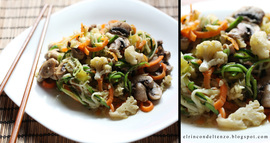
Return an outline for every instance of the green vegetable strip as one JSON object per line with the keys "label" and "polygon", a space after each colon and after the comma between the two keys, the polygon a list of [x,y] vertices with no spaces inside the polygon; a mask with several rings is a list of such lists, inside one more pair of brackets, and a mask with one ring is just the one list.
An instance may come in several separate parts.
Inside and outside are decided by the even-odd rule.
{"label": "green vegetable strip", "polygon": [[218,110],[216,110],[214,106],[211,104],[207,102],[206,101],[204,105],[207,107],[213,112],[217,115],[219,114]]}
{"label": "green vegetable strip", "polygon": [[242,71],[247,72],[247,68],[244,66],[240,64],[228,64],[230,65],[226,64],[228,65],[223,66],[221,72],[223,78],[224,78],[224,74],[227,68],[236,67],[240,68]]}
{"label": "green vegetable strip", "polygon": [[[205,103],[202,103],[213,112],[218,115],[219,114],[218,109],[217,111],[211,103],[213,103],[213,101],[202,93],[201,92],[197,92],[194,94],[205,101]],[[198,88],[195,87],[193,80],[192,82],[189,82],[188,85],[187,84],[189,90],[192,91]],[[192,99],[191,101],[193,102]]]}
{"label": "green vegetable strip", "polygon": [[226,30],[226,32],[228,32],[237,26],[243,19],[243,18],[244,17],[241,16],[237,17],[237,19],[229,25],[229,26]]}
{"label": "green vegetable strip", "polygon": [[110,44],[116,40],[119,36],[118,35],[114,35],[111,39],[110,38],[108,44]]}
{"label": "green vegetable strip", "polygon": [[185,60],[197,59],[194,57],[189,55],[185,55],[183,56]]}
{"label": "green vegetable strip", "polygon": [[251,83],[252,83],[253,89],[253,99],[256,99],[257,97],[257,83],[256,78],[255,80],[251,74],[254,68],[259,64],[266,62],[270,62],[270,59],[263,59],[265,60],[261,60],[253,64],[248,70],[246,74],[246,86],[251,87]]}

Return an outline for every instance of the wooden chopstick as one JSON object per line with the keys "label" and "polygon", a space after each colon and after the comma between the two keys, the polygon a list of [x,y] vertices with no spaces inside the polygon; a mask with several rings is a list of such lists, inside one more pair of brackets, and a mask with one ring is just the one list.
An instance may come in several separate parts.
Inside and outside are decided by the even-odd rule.
{"label": "wooden chopstick", "polygon": [[33,26],[33,27],[30,32],[23,44],[21,48],[13,62],[4,78],[0,86],[0,95],[1,95],[7,82],[19,60],[21,56],[29,42],[33,34],[41,19],[44,14],[45,10],[47,9],[48,5],[46,4],[43,8],[40,14],[36,20]]}
{"label": "wooden chopstick", "polygon": [[49,8],[47,18],[45,22],[41,36],[39,42],[35,57],[30,74],[28,80],[23,97],[21,103],[16,119],[12,132],[11,137],[9,143],[15,143],[18,135],[19,129],[21,125],[22,120],[24,113],[24,112],[27,102],[29,96],[33,81],[37,66],[38,62],[42,47],[45,37],[48,25],[49,22],[52,9],[52,5],[50,5]]}

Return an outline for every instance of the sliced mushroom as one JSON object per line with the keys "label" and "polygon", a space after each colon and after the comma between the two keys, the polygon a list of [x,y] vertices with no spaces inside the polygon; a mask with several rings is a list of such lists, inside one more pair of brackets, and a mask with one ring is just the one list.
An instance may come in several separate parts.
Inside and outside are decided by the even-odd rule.
{"label": "sliced mushroom", "polygon": [[[152,73],[150,72],[155,72],[156,71],[160,68],[160,64],[157,64],[149,68],[146,68],[146,71]],[[151,59],[152,60],[148,62],[150,62],[155,60],[159,57],[155,56]]]}
{"label": "sliced mushroom", "polygon": [[58,79],[62,78],[64,74],[65,75],[67,72],[67,71],[65,67],[66,63],[64,62],[62,62],[56,69],[54,73],[54,76],[58,77],[56,78]]}
{"label": "sliced mushroom", "polygon": [[154,86],[153,87],[148,93],[149,98],[153,100],[157,100],[161,98],[162,94],[162,90],[160,86],[156,83],[154,81]]}
{"label": "sliced mushroom", "polygon": [[84,59],[85,55],[82,51],[77,48],[71,48],[71,53],[73,57],[79,59],[80,60]]}
{"label": "sliced mushroom", "polygon": [[134,88],[134,97],[135,99],[140,101],[145,102],[148,100],[147,95],[146,89],[144,85],[143,84],[139,82],[139,83],[136,84]]}
{"label": "sliced mushroom", "polygon": [[111,23],[110,26],[110,32],[113,34],[115,34],[127,37],[129,36],[131,31],[131,27],[128,23],[124,22],[114,22],[116,23]]}
{"label": "sliced mushroom", "polygon": [[252,34],[261,29],[260,28],[257,24],[256,24],[248,22],[242,22],[237,25],[237,28],[232,29],[228,34],[228,36],[229,36],[235,39],[239,39],[241,41],[249,41]]}
{"label": "sliced mushroom", "polygon": [[153,78],[152,77],[145,74],[141,74],[143,75],[138,75],[134,77],[132,81],[133,85],[135,85],[135,84],[140,82],[141,83],[147,87],[151,89],[152,87],[153,89],[154,83]]}
{"label": "sliced mushroom", "polygon": [[59,59],[57,58],[64,55],[65,54],[57,52],[60,50],[56,49],[55,49],[53,50],[48,51],[45,55],[45,59],[47,60],[51,58],[54,58],[55,60]]}
{"label": "sliced mushroom", "polygon": [[233,14],[233,17],[236,18],[240,16],[243,16],[245,21],[251,22],[257,24],[261,24],[263,18],[265,14],[263,10],[259,8],[251,6],[245,6],[247,7],[243,7],[237,11]]}
{"label": "sliced mushroom", "polygon": [[113,43],[111,43],[108,49],[113,52],[116,53],[116,54],[118,58],[122,58],[122,56],[120,52],[120,50],[129,46],[130,46],[130,43],[128,39],[123,37],[122,39],[122,37],[118,37]]}
{"label": "sliced mushroom", "polygon": [[42,79],[51,78],[49,77],[53,76],[55,68],[56,67],[57,67],[59,63],[58,62],[58,61],[53,58],[48,59],[50,60],[45,61],[41,67],[37,78],[38,82],[40,82],[44,80]]}
{"label": "sliced mushroom", "polygon": [[261,102],[264,107],[270,107],[270,84],[269,84],[265,86],[262,98]]}

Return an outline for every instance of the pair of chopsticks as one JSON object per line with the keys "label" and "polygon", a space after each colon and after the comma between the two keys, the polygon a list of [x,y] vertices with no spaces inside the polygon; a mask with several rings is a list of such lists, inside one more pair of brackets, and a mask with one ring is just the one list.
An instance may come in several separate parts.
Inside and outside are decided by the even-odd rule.
{"label": "pair of chopsticks", "polygon": [[33,81],[37,66],[39,57],[41,52],[41,50],[45,37],[49,21],[51,14],[52,9],[52,5],[50,5],[46,4],[43,8],[40,14],[36,20],[29,34],[23,44],[19,52],[16,57],[7,73],[2,82],[0,86],[0,95],[1,95],[6,84],[9,78],[18,62],[21,56],[24,51],[37,27],[47,8],[49,7],[47,18],[45,22],[41,36],[39,42],[35,57],[30,74],[28,80],[24,93],[21,103],[16,119],[12,132],[11,137],[9,141],[9,143],[15,143],[18,135],[19,129],[20,128],[23,116],[27,102],[29,96]]}

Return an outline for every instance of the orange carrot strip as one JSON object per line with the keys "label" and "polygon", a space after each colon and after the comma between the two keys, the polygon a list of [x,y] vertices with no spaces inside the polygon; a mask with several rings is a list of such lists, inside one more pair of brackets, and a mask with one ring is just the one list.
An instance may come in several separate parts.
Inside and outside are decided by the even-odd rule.
{"label": "orange carrot strip", "polygon": [[69,39],[71,40],[77,38],[77,37],[82,35],[84,33],[82,32],[80,33],[79,33],[75,35],[74,35]]}
{"label": "orange carrot strip", "polygon": [[115,110],[114,106],[115,105],[111,104],[109,105],[112,112],[116,111]]}
{"label": "orange carrot strip", "polygon": [[191,14],[187,14],[182,16],[181,17],[181,22],[183,25],[185,18],[186,20],[186,16],[187,17]]}
{"label": "orange carrot strip", "polygon": [[203,71],[204,80],[203,84],[206,89],[210,89],[211,87],[210,83],[211,79],[211,76],[214,70],[214,69],[212,66],[208,71],[204,72]]}
{"label": "orange carrot strip", "polygon": [[141,41],[137,48],[141,50],[144,45],[146,44],[146,40],[142,40],[142,43]]}
{"label": "orange carrot strip", "polygon": [[90,50],[86,49],[87,45],[91,44],[90,43],[90,39],[87,39],[84,43],[80,43],[78,47],[78,49],[85,53],[87,55],[89,55],[89,51]]}
{"label": "orange carrot strip", "polygon": [[213,31],[201,32],[203,31],[193,31],[194,33],[197,37],[198,38],[208,38],[213,37],[221,33],[220,32],[220,31],[225,30],[228,28],[228,23],[226,20],[222,22],[222,23],[217,30]]}
{"label": "orange carrot strip", "polygon": [[142,38],[138,37],[139,38],[138,42],[137,40],[135,45],[137,49],[138,47],[139,49],[139,46],[141,42],[140,43],[141,39]]}
{"label": "orange carrot strip", "polygon": [[130,25],[134,35],[136,32],[136,27],[132,24]]}
{"label": "orange carrot strip", "polygon": [[45,88],[54,88],[56,85],[55,81],[50,82],[52,81],[49,82],[45,80],[42,81],[42,86]]}
{"label": "orange carrot strip", "polygon": [[188,26],[184,26],[181,30],[181,36],[182,34],[185,38],[186,37],[191,40],[194,41],[196,40],[197,36],[194,32],[193,30],[195,30],[199,24],[199,21],[197,20],[195,21],[194,22],[194,23]]}
{"label": "orange carrot strip", "polygon": [[112,103],[113,99],[113,92],[114,94],[113,87],[111,85],[107,84],[107,85],[109,89],[109,97],[106,102],[106,103],[109,107]]}
{"label": "orange carrot strip", "polygon": [[83,23],[81,23],[81,33],[84,33],[84,29],[85,31]]}
{"label": "orange carrot strip", "polygon": [[[215,109],[217,109],[217,110],[221,108],[224,104],[226,101],[227,94],[227,90],[228,90],[226,85],[224,82],[223,85],[220,86],[220,97],[219,98],[214,104]],[[220,79],[217,79],[219,84],[220,80]]]}
{"label": "orange carrot strip", "polygon": [[112,55],[116,62],[117,60],[118,62],[118,58],[114,52],[112,52],[108,51],[108,53]]}
{"label": "orange carrot strip", "polygon": [[196,63],[201,64],[202,62],[201,58],[200,60],[199,58],[196,62]]}
{"label": "orange carrot strip", "polygon": [[239,47],[237,43],[233,38],[229,37],[227,37],[227,38],[232,44],[236,50],[239,50]]}
{"label": "orange carrot strip", "polygon": [[147,56],[143,55],[145,61],[148,62],[148,60]]}
{"label": "orange carrot strip", "polygon": [[226,118],[226,113],[223,107],[222,107],[218,109],[219,113],[220,113],[222,118]]}
{"label": "orange carrot strip", "polygon": [[97,80],[98,84],[98,89],[99,91],[103,91],[103,76],[101,76],[101,78]]}
{"label": "orange carrot strip", "polygon": [[[147,102],[140,102],[139,108],[144,112],[151,112],[149,111],[153,110],[154,106],[152,102],[149,100],[145,101]],[[147,106],[143,105],[146,104],[147,104]]]}
{"label": "orange carrot strip", "polygon": [[67,52],[69,50],[67,49],[69,48],[65,47],[60,50],[63,52]]}
{"label": "orange carrot strip", "polygon": [[161,74],[156,76],[149,75],[154,79],[152,80],[159,80],[165,77],[166,75],[166,65],[163,63],[161,63],[162,69],[163,69]]}
{"label": "orange carrot strip", "polygon": [[88,52],[96,52],[102,50],[108,43],[108,39],[106,36],[105,38],[101,38],[101,40],[104,40],[102,46],[98,47],[94,47],[92,48],[88,46],[85,47],[90,51]]}
{"label": "orange carrot strip", "polygon": [[150,62],[148,66],[147,64],[146,67],[151,67],[159,63],[164,57],[162,54],[161,56],[160,56],[155,60]]}

